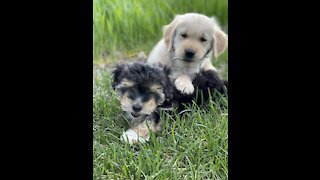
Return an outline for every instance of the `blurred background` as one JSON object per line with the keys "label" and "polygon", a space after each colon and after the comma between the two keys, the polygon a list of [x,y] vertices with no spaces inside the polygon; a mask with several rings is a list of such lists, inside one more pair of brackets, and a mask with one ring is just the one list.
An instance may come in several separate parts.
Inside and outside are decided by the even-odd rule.
{"label": "blurred background", "polygon": [[[144,148],[142,145],[136,153],[131,147],[123,144],[118,138],[126,126],[126,122],[121,111],[120,104],[111,85],[112,81],[110,71],[116,63],[141,60],[145,60],[154,46],[162,37],[162,27],[171,22],[176,14],[182,14],[192,12],[204,14],[208,16],[215,16],[226,33],[228,33],[228,0],[93,0],[93,103],[93,179],[174,179],[220,179],[228,179],[228,116],[227,109],[221,109],[211,105],[208,112],[202,111],[193,111],[186,116],[174,120],[174,127],[168,124],[164,126],[163,131],[151,145]],[[213,64],[224,79],[228,79],[228,49],[217,59],[212,59]]]}
{"label": "blurred background", "polygon": [[[93,0],[93,62],[94,66],[106,66],[115,62],[133,60],[137,58],[143,59],[147,57],[151,50],[162,37],[162,27],[171,22],[176,14],[181,14],[189,12],[194,12],[204,14],[208,16],[215,16],[225,32],[228,33],[228,0]],[[227,50],[217,61],[213,61],[215,66],[225,72],[226,71],[227,57]]]}

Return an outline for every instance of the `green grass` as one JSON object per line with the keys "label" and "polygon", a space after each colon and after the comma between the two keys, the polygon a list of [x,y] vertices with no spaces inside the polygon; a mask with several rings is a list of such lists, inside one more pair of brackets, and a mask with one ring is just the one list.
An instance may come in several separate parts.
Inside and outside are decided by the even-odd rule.
{"label": "green grass", "polygon": [[[147,55],[162,36],[162,26],[169,23],[175,15],[190,12],[197,12],[210,16],[215,15],[227,32],[228,16],[228,0],[222,0],[104,0],[93,0],[93,60],[94,64],[107,64],[107,69],[94,69],[93,78],[93,179],[228,179],[228,110],[219,108],[211,101],[207,110],[202,109],[195,106],[190,107],[191,112],[181,116],[176,115],[172,117],[167,114],[163,113],[161,118],[164,122],[161,131],[155,134],[151,134],[151,143],[132,147],[119,141],[120,135],[129,127],[121,111],[119,103],[111,86],[111,78],[108,72],[109,65],[118,61],[119,57],[134,57],[137,52],[144,51]],[[228,50],[217,59],[212,59],[214,66],[222,70],[222,77],[228,80]],[[227,103],[227,99],[222,98],[220,103]]]}
{"label": "green grass", "polygon": [[190,12],[195,12],[204,14],[210,16],[216,16],[221,25],[227,30],[228,16],[228,0],[144,0],[93,0],[93,46],[94,62],[99,63],[107,61],[114,61],[116,53],[114,52],[119,52],[128,56],[134,56],[138,51],[144,51],[147,55],[162,35],[162,26],[168,24],[173,18],[175,14],[180,14]]}
{"label": "green grass", "polygon": [[[93,97],[93,153],[93,175],[94,179],[228,179],[228,116],[227,109],[218,108],[212,101],[206,110],[194,106],[189,109],[192,111],[182,116],[176,115],[172,117],[165,113],[162,113],[162,120],[166,120],[165,121],[160,132],[151,135],[151,140],[150,144],[138,145],[132,147],[120,141],[119,136],[126,130],[128,126],[124,116],[122,115],[119,103],[111,87],[111,79],[109,73],[103,70],[95,70],[93,77],[94,81],[93,88],[94,92]],[[222,98],[220,103],[227,104],[227,100]]]}

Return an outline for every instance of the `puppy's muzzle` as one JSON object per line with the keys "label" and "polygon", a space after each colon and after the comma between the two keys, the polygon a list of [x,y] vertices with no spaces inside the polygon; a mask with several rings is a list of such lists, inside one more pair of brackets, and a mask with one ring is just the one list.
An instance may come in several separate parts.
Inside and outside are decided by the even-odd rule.
{"label": "puppy's muzzle", "polygon": [[185,49],[185,56],[184,60],[187,61],[192,61],[192,59],[195,55],[196,51],[195,53],[195,50],[188,48],[189,49]]}
{"label": "puppy's muzzle", "polygon": [[132,108],[133,108],[133,111],[138,112],[142,109],[142,106],[138,104],[134,104]]}
{"label": "puppy's muzzle", "polygon": [[132,107],[133,111],[131,114],[135,117],[141,116],[140,115],[139,111],[143,110],[142,109],[142,105],[141,105],[137,103],[135,103],[135,105],[134,103]]}

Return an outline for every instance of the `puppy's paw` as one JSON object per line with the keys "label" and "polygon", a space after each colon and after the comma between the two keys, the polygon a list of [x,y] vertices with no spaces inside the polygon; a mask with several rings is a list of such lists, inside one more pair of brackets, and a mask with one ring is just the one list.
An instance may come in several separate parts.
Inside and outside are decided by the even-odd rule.
{"label": "puppy's paw", "polygon": [[184,94],[191,94],[193,93],[195,89],[192,83],[190,78],[185,76],[181,76],[176,79],[174,84],[177,89],[178,90]]}
{"label": "puppy's paw", "polygon": [[146,143],[144,142],[149,141],[149,137],[146,138],[148,139],[145,139],[138,135],[134,130],[130,129],[123,133],[122,137],[121,135],[121,140],[130,144],[131,145],[139,143]]}

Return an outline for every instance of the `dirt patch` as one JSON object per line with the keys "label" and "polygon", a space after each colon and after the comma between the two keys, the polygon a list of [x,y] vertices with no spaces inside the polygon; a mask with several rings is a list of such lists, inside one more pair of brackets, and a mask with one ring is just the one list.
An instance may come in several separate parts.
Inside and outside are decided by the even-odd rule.
{"label": "dirt patch", "polygon": [[135,62],[146,62],[147,58],[147,56],[145,52],[141,51],[140,52],[133,56],[127,55],[126,56],[120,53],[117,53],[117,55],[115,59],[118,59],[115,61],[105,61],[102,63],[93,63],[93,69],[94,71],[98,69],[101,70],[105,70],[110,71],[115,65],[116,64],[124,63]]}

